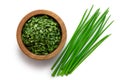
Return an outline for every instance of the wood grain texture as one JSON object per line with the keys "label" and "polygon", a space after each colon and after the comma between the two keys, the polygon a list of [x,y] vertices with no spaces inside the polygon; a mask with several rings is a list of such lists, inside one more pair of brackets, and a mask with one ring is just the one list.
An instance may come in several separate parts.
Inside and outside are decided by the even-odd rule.
{"label": "wood grain texture", "polygon": [[[36,10],[34,11],[33,11],[26,15],[21,21],[18,26],[16,36],[18,44],[20,48],[23,52],[25,54],[30,57],[34,59],[41,60],[49,59],[55,57],[59,52],[60,54],[60,52],[64,46],[66,41],[67,35],[67,33],[65,25],[61,18],[59,16],[52,12],[47,10]],[[42,15],[40,14],[45,14],[52,17],[53,18],[59,23],[61,29],[62,35],[62,37],[59,45],[53,52],[48,54],[49,55],[36,55],[31,52],[27,49],[22,41],[21,37],[22,31],[22,29],[27,20],[34,16],[38,15]]]}

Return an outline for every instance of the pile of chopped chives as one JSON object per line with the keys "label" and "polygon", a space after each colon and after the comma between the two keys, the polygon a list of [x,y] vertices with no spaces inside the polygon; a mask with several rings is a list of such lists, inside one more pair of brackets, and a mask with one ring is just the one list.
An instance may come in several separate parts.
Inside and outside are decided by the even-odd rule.
{"label": "pile of chopped chives", "polygon": [[91,12],[93,8],[93,5],[88,13],[88,10],[85,11],[83,16],[76,30],[68,44],[64,50],[51,69],[53,70],[52,76],[59,76],[68,75],[72,73],[88,56],[99,46],[102,42],[110,36],[110,34],[105,36],[101,39],[98,41],[99,38],[103,33],[113,22],[113,21],[108,24],[107,24],[110,17],[111,16],[107,16],[109,11],[109,9],[105,10],[103,14],[101,16],[100,13],[100,9],[97,9],[91,17],[90,14],[91,16]]}
{"label": "pile of chopped chives", "polygon": [[38,16],[34,16],[29,19],[25,24],[22,31],[22,40],[27,49],[33,53],[33,54],[40,55],[46,55],[51,53],[52,52],[58,47],[61,40],[61,30],[59,25],[58,22],[51,17],[47,15],[36,15]]}

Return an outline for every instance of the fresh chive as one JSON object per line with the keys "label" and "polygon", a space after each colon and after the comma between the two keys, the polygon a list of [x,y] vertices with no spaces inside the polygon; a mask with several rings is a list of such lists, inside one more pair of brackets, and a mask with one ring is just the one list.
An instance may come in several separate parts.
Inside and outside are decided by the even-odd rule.
{"label": "fresh chive", "polygon": [[99,38],[103,33],[113,22],[113,21],[106,26],[107,23],[110,17],[111,16],[107,17],[109,10],[110,9],[105,10],[105,11],[100,17],[100,9],[97,9],[91,17],[90,16],[91,12],[93,8],[93,5],[88,13],[87,14],[87,10],[85,11],[83,16],[76,30],[68,44],[58,59],[55,63],[52,68],[53,71],[52,76],[57,76],[55,75],[60,76],[67,75],[71,73],[86,59],[100,44],[111,35],[107,35],[101,39],[102,40],[97,41]]}

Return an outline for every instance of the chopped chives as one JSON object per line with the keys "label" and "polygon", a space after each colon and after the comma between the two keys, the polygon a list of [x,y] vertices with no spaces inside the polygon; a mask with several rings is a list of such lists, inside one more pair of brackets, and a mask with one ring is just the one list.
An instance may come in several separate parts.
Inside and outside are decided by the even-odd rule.
{"label": "chopped chives", "polygon": [[47,15],[38,15],[31,17],[24,25],[24,26],[22,30],[22,36],[21,34],[22,40],[27,49],[34,54],[39,55],[46,55],[51,53],[52,52],[58,47],[62,37],[61,35],[62,35],[61,31],[60,26],[56,20],[51,17]]}

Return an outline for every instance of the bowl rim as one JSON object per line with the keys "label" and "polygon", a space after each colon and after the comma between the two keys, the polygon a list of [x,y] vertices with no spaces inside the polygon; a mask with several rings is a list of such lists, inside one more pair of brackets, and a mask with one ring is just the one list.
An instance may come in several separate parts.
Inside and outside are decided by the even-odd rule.
{"label": "bowl rim", "polygon": [[[35,10],[29,13],[25,16],[23,17],[18,26],[16,34],[17,42],[20,48],[23,52],[25,54],[30,57],[34,59],[41,60],[49,59],[55,57],[59,52],[60,54],[60,52],[64,46],[66,41],[67,35],[66,27],[63,21],[58,15],[53,12],[46,10]],[[48,15],[49,16],[56,20],[60,26],[61,30],[62,36],[61,40],[57,48],[52,52],[46,55],[37,55],[29,51],[24,44],[21,37],[23,27],[26,22],[27,21],[32,17],[38,15],[42,15],[43,14]]]}

